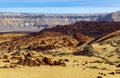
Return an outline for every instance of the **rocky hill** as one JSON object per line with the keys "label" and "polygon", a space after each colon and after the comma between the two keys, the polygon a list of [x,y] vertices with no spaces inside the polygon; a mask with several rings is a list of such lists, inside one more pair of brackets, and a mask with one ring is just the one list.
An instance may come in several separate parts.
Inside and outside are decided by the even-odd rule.
{"label": "rocky hill", "polygon": [[64,25],[74,23],[78,21],[120,21],[120,13],[119,11],[117,12],[110,13],[96,14],[38,14],[22,13],[0,13],[0,32],[6,32],[10,31],[8,32],[15,31],[25,31],[23,32],[27,31],[26,32],[30,31],[28,32],[32,31],[37,32],[44,28],[47,28],[52,27],[58,25]]}
{"label": "rocky hill", "polygon": [[108,33],[115,32],[113,31],[120,30],[120,22],[109,22],[101,21],[97,22],[93,21],[94,22],[90,21],[80,21],[82,22],[77,22],[73,24],[65,25],[64,26],[58,25],[56,27],[43,29],[44,30],[40,31],[40,33],[49,32],[47,31],[52,32],[58,32],[63,34],[70,35],[76,37],[76,33],[81,33],[90,37],[94,37],[95,38],[100,37],[107,34]]}
{"label": "rocky hill", "polygon": [[[32,34],[17,38],[13,39],[9,41],[4,42],[0,44],[0,52],[12,52],[16,51],[18,52],[22,50],[31,50],[44,52],[48,52],[48,50],[54,50],[54,48],[56,53],[59,49],[67,48],[65,49],[69,48],[68,49],[71,47],[75,47],[78,43],[78,41],[70,36],[68,35],[63,35],[59,33],[46,32],[45,34]],[[60,53],[59,51],[58,53]]]}
{"label": "rocky hill", "polygon": [[[69,49],[68,48],[80,46],[85,43],[89,41],[94,39],[99,38],[104,35],[112,32],[118,30],[120,30],[120,22],[87,22],[83,21],[85,22],[77,22],[73,24],[65,25],[64,26],[58,25],[55,27],[43,29],[43,30],[37,33],[33,33],[25,36],[13,39],[11,41],[7,41],[0,44],[0,50],[6,52],[10,52],[16,50],[23,50],[27,49],[28,50],[43,51],[56,49],[57,51],[60,48],[65,48]],[[71,51],[73,51],[72,49]]]}

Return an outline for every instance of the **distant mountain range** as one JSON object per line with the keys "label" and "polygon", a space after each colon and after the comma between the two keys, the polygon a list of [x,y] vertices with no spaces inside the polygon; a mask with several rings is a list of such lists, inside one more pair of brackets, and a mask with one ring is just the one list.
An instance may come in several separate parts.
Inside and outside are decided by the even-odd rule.
{"label": "distant mountain range", "polygon": [[118,12],[109,13],[97,14],[40,14],[34,13],[36,14],[28,13],[7,13],[1,12],[0,15],[0,32],[9,32],[13,31],[18,32],[24,31],[22,32],[37,32],[45,28],[48,28],[53,27],[57,25],[64,25],[74,23],[78,21],[116,21],[116,22],[120,21],[120,11],[116,11]]}

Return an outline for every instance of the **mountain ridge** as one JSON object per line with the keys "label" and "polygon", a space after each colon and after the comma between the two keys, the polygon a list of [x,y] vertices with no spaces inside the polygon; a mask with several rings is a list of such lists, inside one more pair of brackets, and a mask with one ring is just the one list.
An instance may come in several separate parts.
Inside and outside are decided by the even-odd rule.
{"label": "mountain ridge", "polygon": [[38,32],[43,29],[45,28],[49,28],[53,27],[57,25],[65,25],[74,23],[80,21],[113,21],[117,22],[120,21],[120,13],[118,10],[117,12],[96,14],[47,14],[31,13],[13,13],[7,12],[9,13],[3,13],[5,12],[0,13],[0,32],[8,32],[17,31],[15,32],[22,31],[27,31]]}

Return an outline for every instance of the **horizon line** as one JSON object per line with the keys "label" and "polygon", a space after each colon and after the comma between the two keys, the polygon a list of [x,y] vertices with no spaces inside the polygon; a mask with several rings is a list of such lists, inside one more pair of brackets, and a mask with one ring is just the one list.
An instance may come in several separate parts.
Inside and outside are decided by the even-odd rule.
{"label": "horizon line", "polygon": [[108,7],[110,8],[102,7],[46,7],[42,8],[0,8],[0,12],[6,13],[5,12],[11,13],[9,12],[16,13],[34,13],[49,14],[97,14],[95,13],[99,14],[104,13],[109,13],[113,12],[120,11],[120,8],[118,7],[114,8],[116,7]]}

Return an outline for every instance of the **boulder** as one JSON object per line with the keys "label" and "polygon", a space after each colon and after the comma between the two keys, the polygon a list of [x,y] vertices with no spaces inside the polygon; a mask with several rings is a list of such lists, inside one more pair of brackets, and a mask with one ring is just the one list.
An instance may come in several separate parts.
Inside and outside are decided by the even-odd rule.
{"label": "boulder", "polygon": [[3,55],[3,59],[7,59],[9,56],[10,55]]}
{"label": "boulder", "polygon": [[98,76],[97,78],[102,78],[102,76]]}
{"label": "boulder", "polygon": [[61,59],[58,61],[54,61],[54,65],[57,65],[66,66],[65,62]]}
{"label": "boulder", "polygon": [[69,59],[65,59],[66,62],[69,62]]}
{"label": "boulder", "polygon": [[12,61],[10,59],[6,59],[2,62],[8,62],[8,63]]}
{"label": "boulder", "polygon": [[25,54],[25,57],[33,57],[33,53],[31,52],[27,52],[29,53]]}
{"label": "boulder", "polygon": [[115,75],[115,72],[111,72],[107,74]]}
{"label": "boulder", "polygon": [[116,74],[120,74],[120,69],[117,69],[115,70]]}
{"label": "boulder", "polygon": [[10,68],[16,68],[18,66],[15,64],[10,64]]}
{"label": "boulder", "polygon": [[45,58],[44,56],[43,61],[46,65],[53,65],[53,63],[51,59],[46,57]]}
{"label": "boulder", "polygon": [[2,67],[5,68],[10,68],[10,64],[6,64]]}
{"label": "boulder", "polygon": [[119,64],[115,67],[120,67],[120,64]]}
{"label": "boulder", "polygon": [[45,61],[44,63],[40,58],[35,59],[42,65],[45,65]]}

